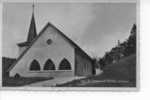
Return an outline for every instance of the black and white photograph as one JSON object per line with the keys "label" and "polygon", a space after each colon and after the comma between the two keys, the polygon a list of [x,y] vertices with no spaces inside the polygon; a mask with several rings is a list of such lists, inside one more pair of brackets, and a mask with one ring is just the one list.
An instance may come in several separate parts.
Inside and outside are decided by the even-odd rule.
{"label": "black and white photograph", "polygon": [[30,2],[3,2],[2,15],[2,42],[1,40],[2,48],[2,66],[1,70],[2,82],[2,88],[11,88],[15,89],[23,87],[23,90],[27,88],[32,90],[32,88],[52,89],[52,87],[57,89],[64,88],[66,89],[64,90],[78,88],[87,89],[92,87],[93,89],[110,88],[129,88],[137,88],[138,78],[137,72],[138,66],[138,37],[138,32],[137,1],[131,2],[38,2],[34,0]]}

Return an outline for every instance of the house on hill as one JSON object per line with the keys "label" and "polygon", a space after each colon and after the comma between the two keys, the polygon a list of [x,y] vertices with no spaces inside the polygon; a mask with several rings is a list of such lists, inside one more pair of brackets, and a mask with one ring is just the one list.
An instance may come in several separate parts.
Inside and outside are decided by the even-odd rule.
{"label": "house on hill", "polygon": [[47,23],[40,33],[37,36],[35,20],[34,16],[34,12],[33,11],[31,21],[28,34],[27,41],[18,44],[19,49],[19,53],[20,55],[10,68],[7,71],[9,72],[9,76],[14,78],[16,74],[17,75],[25,77],[59,77],[78,76],[89,76],[94,74],[95,70],[93,65],[93,61],[90,56],[86,53],[75,43],[59,30],[52,24],[51,23]]}

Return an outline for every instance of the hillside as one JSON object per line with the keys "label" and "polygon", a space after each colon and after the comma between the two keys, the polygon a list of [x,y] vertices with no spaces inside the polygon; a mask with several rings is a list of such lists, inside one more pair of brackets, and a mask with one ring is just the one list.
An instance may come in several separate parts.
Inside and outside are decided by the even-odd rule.
{"label": "hillside", "polygon": [[104,71],[101,75],[89,77],[84,79],[78,80],[74,80],[74,81],[59,85],[56,86],[68,86],[66,87],[70,86],[77,87],[75,86],[84,87],[88,86],[95,87],[134,87],[136,86],[135,82],[136,84],[136,55],[134,55],[136,54],[132,55],[122,59],[117,63],[112,64],[105,66]]}
{"label": "hillside", "polygon": [[112,78],[120,80],[120,79],[125,80],[135,81],[136,73],[136,55],[132,55],[130,56],[120,60],[118,63],[111,64],[105,67],[104,70],[104,74],[111,78],[112,76]]}

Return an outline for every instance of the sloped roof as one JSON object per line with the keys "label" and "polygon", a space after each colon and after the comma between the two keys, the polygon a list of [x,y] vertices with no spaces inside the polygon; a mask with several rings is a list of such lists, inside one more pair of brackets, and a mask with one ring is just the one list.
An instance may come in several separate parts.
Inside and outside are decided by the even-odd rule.
{"label": "sloped roof", "polygon": [[29,46],[30,44],[31,43],[27,41],[27,42],[18,43],[17,45],[20,47]]}
{"label": "sloped roof", "polygon": [[48,27],[49,26],[51,26],[59,32],[57,33],[61,33],[59,34],[66,38],[67,41],[68,39],[68,42],[72,44],[75,48],[77,50],[81,51],[84,56],[88,58],[88,59],[92,61],[92,58],[86,53],[74,42],[70,39],[64,34],[59,30],[52,24],[49,22],[45,25],[45,26],[40,32],[38,36],[32,41],[31,42],[25,51],[17,58],[16,63],[15,61],[13,65],[12,63],[12,66],[7,70],[10,71],[17,63],[28,51],[32,46],[44,32]]}

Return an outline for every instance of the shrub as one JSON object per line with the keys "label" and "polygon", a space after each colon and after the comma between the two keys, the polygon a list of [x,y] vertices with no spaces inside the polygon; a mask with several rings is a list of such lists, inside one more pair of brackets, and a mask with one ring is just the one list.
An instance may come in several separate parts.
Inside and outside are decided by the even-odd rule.
{"label": "shrub", "polygon": [[20,78],[21,77],[17,72],[14,77],[15,78]]}

